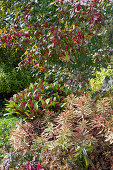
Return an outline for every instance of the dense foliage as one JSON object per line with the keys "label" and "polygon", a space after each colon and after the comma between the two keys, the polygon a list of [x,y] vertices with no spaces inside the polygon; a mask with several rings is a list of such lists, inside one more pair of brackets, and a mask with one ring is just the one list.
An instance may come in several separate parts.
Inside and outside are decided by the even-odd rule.
{"label": "dense foliage", "polygon": [[[2,107],[0,128],[0,149],[2,161],[0,168],[10,169],[17,169],[21,170],[25,169],[40,170],[75,169],[79,170],[86,169],[113,169],[112,161],[113,127],[113,96],[112,98],[113,90],[112,82],[106,93],[101,92],[102,85],[106,76],[111,79],[113,78],[112,67],[113,58],[112,53],[113,49],[112,44],[112,20],[113,16],[111,11],[113,5],[111,0],[47,0],[27,0],[29,1],[21,0],[2,0],[0,3],[0,89],[0,103],[2,100],[1,108],[4,104],[3,98],[7,98],[6,111]],[[9,114],[13,117],[7,117]],[[6,116],[4,119],[2,116]]]}
{"label": "dense foliage", "polygon": [[[24,66],[30,65],[36,68],[42,69],[49,68],[47,63],[58,64],[63,64],[71,70],[75,70],[74,74],[81,74],[86,79],[91,76],[94,70],[93,67],[97,69],[101,66],[105,66],[111,60],[110,47],[112,48],[110,42],[112,41],[111,32],[111,19],[112,17],[110,12],[111,4],[110,2],[102,1],[74,1],[62,1],[38,1],[35,3],[29,1],[27,5],[23,0],[23,6],[21,6],[21,2],[16,2],[16,4],[10,4],[10,9],[6,9],[4,1],[2,1],[1,7],[2,11],[6,10],[7,12],[6,16],[3,15],[3,18],[7,20],[6,18],[9,17],[11,21],[11,24],[6,26],[3,31],[1,28],[1,46],[6,48],[15,50],[20,49],[25,50],[25,52],[21,58],[23,62]],[[107,42],[107,50],[103,42],[104,38]],[[10,13],[11,9],[13,14],[13,19]],[[109,38],[109,42],[105,39]],[[106,26],[109,25],[109,28]],[[25,19],[23,18],[25,15]]]}
{"label": "dense foliage", "polygon": [[17,69],[12,67],[13,68],[9,67],[6,63],[2,64],[1,63],[0,70],[0,92],[1,96],[5,97],[5,95],[11,93],[13,94],[18,92],[29,86],[31,82],[34,83],[35,83],[36,77],[32,77],[32,75],[30,71],[31,70],[24,70],[26,69],[18,70]]}
{"label": "dense foliage", "polygon": [[[104,146],[108,146],[108,143],[104,141],[109,141],[112,147],[113,140],[112,135],[112,109],[110,105],[110,102],[108,98],[104,98],[99,101],[95,104],[92,102],[90,96],[86,95],[82,96],[84,97],[79,97],[77,98],[73,96],[68,96],[67,99],[67,106],[65,112],[61,113],[53,122],[49,122],[47,127],[46,127],[41,135],[41,139],[39,136],[37,139],[37,143],[35,147],[37,148],[37,152],[36,153],[40,152],[40,156],[39,157],[40,161],[42,161],[42,165],[49,168],[49,166],[54,169],[72,169],[76,167],[76,169],[81,169],[87,167],[90,163],[93,168],[95,167],[92,162],[88,157],[87,153],[91,151],[95,149],[94,148],[98,146],[99,142],[104,142]],[[76,160],[79,160],[76,158],[81,158],[81,160],[83,164],[82,164]]]}
{"label": "dense foliage", "polygon": [[71,93],[71,90],[64,86],[60,86],[60,85],[56,83],[52,84],[53,83],[49,84],[47,82],[43,82],[43,79],[38,85],[34,84],[34,85],[32,84],[26,89],[23,91],[19,93],[14,95],[9,101],[9,104],[7,104],[7,111],[12,113],[16,113],[18,116],[27,118],[32,119],[36,117],[40,118],[43,117],[43,114],[51,114],[53,113],[49,111],[53,111],[58,112],[59,110],[61,111],[64,106],[64,97]]}
{"label": "dense foliage", "polygon": [[92,90],[96,91],[94,90],[100,90],[103,83],[107,75],[109,78],[110,76],[113,77],[113,73],[112,68],[108,67],[108,69],[103,68],[102,67],[100,71],[96,71],[95,76],[95,78],[90,80],[91,91]]}

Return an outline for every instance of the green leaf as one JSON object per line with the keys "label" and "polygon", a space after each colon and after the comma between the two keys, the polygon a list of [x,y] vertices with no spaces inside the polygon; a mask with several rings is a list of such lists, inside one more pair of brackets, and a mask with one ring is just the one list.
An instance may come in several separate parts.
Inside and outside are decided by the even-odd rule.
{"label": "green leaf", "polygon": [[48,104],[50,100],[50,98],[48,98],[48,100],[47,98],[45,102]]}
{"label": "green leaf", "polygon": [[64,24],[64,20],[61,20],[60,23]]}
{"label": "green leaf", "polygon": [[80,155],[80,151],[78,152],[73,156],[76,158]]}
{"label": "green leaf", "polygon": [[9,7],[7,10],[8,13],[11,13],[11,11]]}
{"label": "green leaf", "polygon": [[12,115],[12,112],[8,113],[10,112],[8,112],[3,115],[4,117],[7,116]]}
{"label": "green leaf", "polygon": [[24,113],[28,116],[29,116],[29,113],[27,112]]}
{"label": "green leaf", "polygon": [[14,101],[10,101],[10,107],[14,107],[15,106],[15,102]]}
{"label": "green leaf", "polygon": [[85,155],[83,155],[85,160],[86,166],[87,168],[89,165],[89,158]]}
{"label": "green leaf", "polygon": [[82,150],[83,149],[80,148],[76,149],[74,156],[74,158],[76,158],[81,155]]}
{"label": "green leaf", "polygon": [[67,104],[65,103],[64,103],[60,106],[63,107]]}
{"label": "green leaf", "polygon": [[34,105],[34,108],[36,112],[38,109],[38,103],[37,101]]}
{"label": "green leaf", "polygon": [[52,101],[51,104],[51,106],[55,106],[56,102]]}
{"label": "green leaf", "polygon": [[44,102],[46,101],[42,100],[42,98],[39,98],[42,104],[46,103]]}
{"label": "green leaf", "polygon": [[60,96],[58,94],[57,97],[58,101],[60,101]]}

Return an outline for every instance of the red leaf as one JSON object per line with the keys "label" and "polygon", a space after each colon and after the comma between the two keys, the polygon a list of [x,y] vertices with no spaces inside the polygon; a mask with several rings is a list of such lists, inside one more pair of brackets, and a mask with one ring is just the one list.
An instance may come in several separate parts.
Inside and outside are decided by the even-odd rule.
{"label": "red leaf", "polygon": [[44,170],[44,168],[42,166],[38,165],[36,166],[36,170]]}

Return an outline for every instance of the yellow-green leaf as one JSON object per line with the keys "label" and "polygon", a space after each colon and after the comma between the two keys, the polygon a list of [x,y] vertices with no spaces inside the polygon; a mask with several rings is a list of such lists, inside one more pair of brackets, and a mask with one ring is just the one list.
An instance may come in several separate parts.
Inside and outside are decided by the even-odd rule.
{"label": "yellow-green leaf", "polygon": [[64,60],[62,61],[69,62],[70,60],[70,56],[68,54],[62,58]]}
{"label": "yellow-green leaf", "polygon": [[86,167],[90,166],[89,165],[89,161],[88,158],[84,155],[85,163],[86,163]]}
{"label": "yellow-green leaf", "polygon": [[28,51],[27,51],[23,54],[27,55]]}
{"label": "yellow-green leaf", "polygon": [[4,27],[4,32],[6,32],[6,29]]}
{"label": "yellow-green leaf", "polygon": [[0,33],[1,35],[3,31],[1,30],[3,29],[0,29]]}
{"label": "yellow-green leaf", "polygon": [[75,158],[80,155],[80,152],[79,152],[74,155]]}
{"label": "yellow-green leaf", "polygon": [[6,43],[2,44],[4,45],[4,48],[6,48]]}

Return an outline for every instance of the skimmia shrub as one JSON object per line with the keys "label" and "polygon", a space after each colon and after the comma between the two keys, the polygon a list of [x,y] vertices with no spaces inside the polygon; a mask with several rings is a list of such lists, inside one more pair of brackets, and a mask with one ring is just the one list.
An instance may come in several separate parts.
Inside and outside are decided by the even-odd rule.
{"label": "skimmia shrub", "polygon": [[48,83],[44,81],[40,81],[39,84],[32,84],[24,90],[17,94],[14,94],[13,97],[10,98],[9,102],[6,107],[6,110],[10,113],[12,114],[13,113],[23,118],[33,119],[38,117],[39,118],[43,117],[44,114],[48,115],[48,111],[54,111],[56,112],[61,111],[65,104],[64,103],[64,97],[71,93],[71,90],[64,86],[60,86],[59,84],[55,83],[48,84]]}

